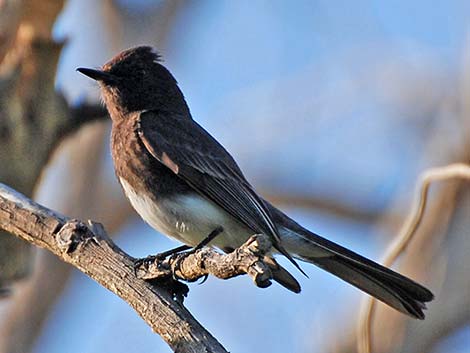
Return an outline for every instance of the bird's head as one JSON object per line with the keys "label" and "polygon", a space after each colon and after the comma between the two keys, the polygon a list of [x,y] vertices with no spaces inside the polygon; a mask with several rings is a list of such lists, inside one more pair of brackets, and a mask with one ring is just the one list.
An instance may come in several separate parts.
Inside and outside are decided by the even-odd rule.
{"label": "bird's head", "polygon": [[113,119],[118,119],[128,113],[133,112],[154,109],[164,109],[176,113],[189,113],[186,103],[174,77],[161,63],[160,56],[154,48],[147,46],[141,46],[126,50],[117,55],[105,64],[100,69],[78,68],[77,71],[97,81],[100,85],[103,99]]}

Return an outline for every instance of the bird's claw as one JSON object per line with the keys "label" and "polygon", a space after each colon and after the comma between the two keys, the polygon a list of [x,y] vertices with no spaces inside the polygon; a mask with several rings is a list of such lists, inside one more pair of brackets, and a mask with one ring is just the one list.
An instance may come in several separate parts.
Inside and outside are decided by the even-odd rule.
{"label": "bird's claw", "polygon": [[144,258],[136,259],[133,264],[134,270],[135,275],[138,276],[139,271],[143,269],[148,270],[151,265],[152,265],[159,260],[159,259],[158,255],[151,255]]}

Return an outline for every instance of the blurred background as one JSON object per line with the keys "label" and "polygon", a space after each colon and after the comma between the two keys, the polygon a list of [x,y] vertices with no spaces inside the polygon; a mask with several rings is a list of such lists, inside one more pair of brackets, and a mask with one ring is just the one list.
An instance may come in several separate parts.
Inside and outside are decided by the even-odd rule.
{"label": "blurred background", "polygon": [[[470,2],[459,0],[430,3],[426,1],[271,1],[43,0],[0,0],[0,180],[32,196],[38,201],[69,216],[102,222],[117,244],[132,256],[143,257],[178,245],[150,228],[131,210],[115,179],[109,152],[109,123],[95,83],[75,71],[78,66],[98,67],[124,48],[144,44],[155,46],[178,81],[195,118],[231,152],[257,190],[306,227],[377,261],[410,211],[417,178],[427,168],[458,162],[470,163]],[[0,353],[171,352],[127,304],[79,272],[42,251],[11,243],[11,235],[2,235],[0,245],[0,286],[5,296],[0,301]],[[302,266],[310,278],[304,278],[283,259],[279,260],[299,278],[303,291],[297,296],[276,285],[262,291],[244,277],[225,281],[210,278],[203,285],[191,284],[186,307],[231,352],[356,352],[355,333],[360,302],[365,294],[311,265]],[[469,353],[470,341],[470,184],[450,180],[433,186],[423,223],[395,269],[431,288],[437,299],[430,304],[425,321],[414,321],[379,304],[372,331],[374,352]]]}

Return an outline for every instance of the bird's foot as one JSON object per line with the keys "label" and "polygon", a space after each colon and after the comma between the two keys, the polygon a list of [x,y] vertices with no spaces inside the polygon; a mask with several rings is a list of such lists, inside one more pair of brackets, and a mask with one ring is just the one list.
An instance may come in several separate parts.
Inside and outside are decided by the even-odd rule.
{"label": "bird's foot", "polygon": [[[181,265],[187,257],[194,254],[210,243],[213,239],[223,232],[223,227],[217,227],[205,238],[196,246],[192,248],[186,245],[181,246],[158,254],[145,257],[134,261],[134,271],[136,276],[156,285],[162,286],[167,288],[172,296],[176,300],[182,302],[189,291],[188,286],[180,281],[181,277],[176,275],[177,272],[181,272]],[[192,282],[202,277],[203,279],[201,283],[204,283],[208,276],[207,273],[190,278],[184,278],[187,282]]]}
{"label": "bird's foot", "polygon": [[136,277],[143,279],[156,286],[165,288],[176,301],[183,303],[184,299],[187,295],[189,291],[189,287],[177,279],[171,270],[171,266],[169,262],[171,257],[180,255],[185,249],[180,248],[172,250],[155,255],[148,256],[144,258],[134,260],[134,270]]}
{"label": "bird's foot", "polygon": [[155,255],[150,255],[144,258],[136,259],[134,262],[134,270],[137,277],[145,279],[147,278],[141,276],[143,275],[138,272],[143,270],[147,272],[153,266],[161,267],[158,265],[162,263],[169,257],[176,255],[181,253],[192,248],[186,245],[183,245]]}
{"label": "bird's foot", "polygon": [[134,268],[135,275],[140,278],[143,278],[139,275],[139,271],[143,268],[146,269],[150,268],[150,266],[154,264],[156,259],[158,255],[151,255],[144,258],[136,259],[135,260],[133,264]]}
{"label": "bird's foot", "polygon": [[154,255],[147,256],[146,258],[138,259],[134,261],[134,269],[137,276],[138,276],[138,271],[143,268],[146,270],[150,269],[154,265],[158,266],[159,263],[163,263],[168,257],[177,258],[179,261],[201,249],[207,245],[221,233],[223,232],[223,227],[219,226],[213,230],[210,234],[194,247],[191,247],[187,245],[183,245],[158,254]]}

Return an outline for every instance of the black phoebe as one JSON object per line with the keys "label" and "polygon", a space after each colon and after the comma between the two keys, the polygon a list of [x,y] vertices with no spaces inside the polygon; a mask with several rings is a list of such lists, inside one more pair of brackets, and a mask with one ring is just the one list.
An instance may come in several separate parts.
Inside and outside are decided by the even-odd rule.
{"label": "black phoebe", "polygon": [[[212,245],[229,252],[241,245],[254,233],[263,233],[270,237],[276,250],[287,257],[297,266],[293,258],[312,263],[341,278],[401,312],[423,320],[424,303],[433,300],[433,294],[423,286],[399,274],[326,239],[302,227],[257,194],[229,153],[205,130],[192,118],[188,107],[174,77],[160,62],[160,57],[152,47],[143,46],[130,49],[120,53],[99,70],[83,68],[77,70],[100,83],[103,99],[112,118],[112,153],[116,174],[128,199],[141,217],[155,229],[190,246],[197,246],[210,234],[220,233],[211,241]],[[292,291],[299,292],[300,287],[297,281],[270,256],[266,260],[272,270],[274,279]]]}

